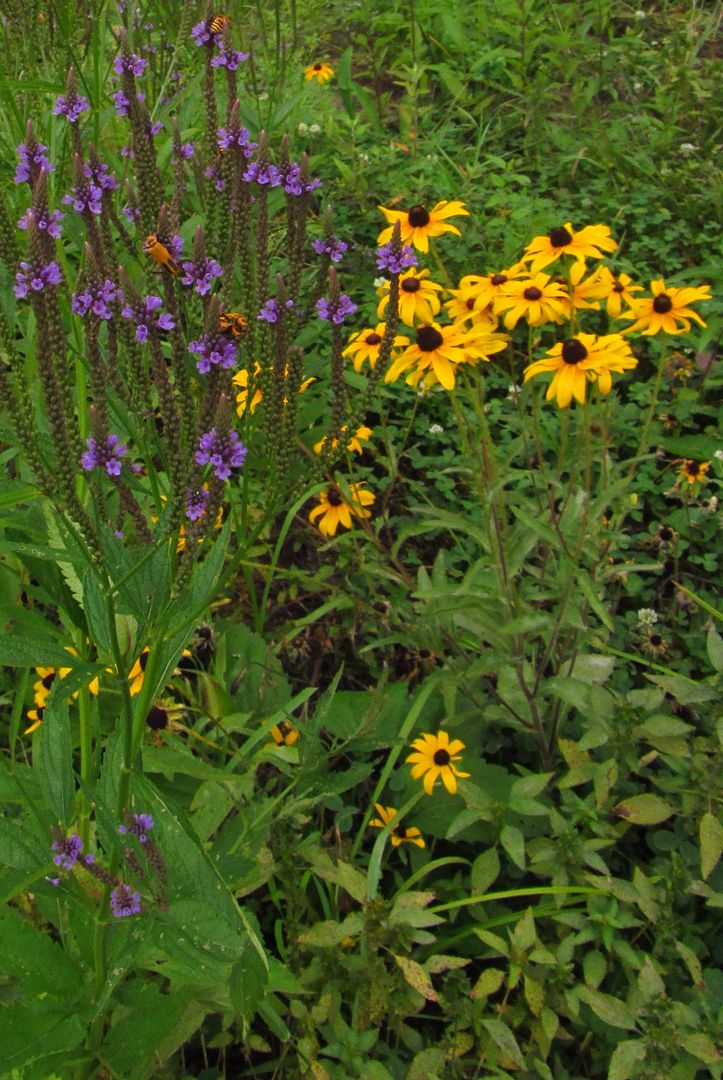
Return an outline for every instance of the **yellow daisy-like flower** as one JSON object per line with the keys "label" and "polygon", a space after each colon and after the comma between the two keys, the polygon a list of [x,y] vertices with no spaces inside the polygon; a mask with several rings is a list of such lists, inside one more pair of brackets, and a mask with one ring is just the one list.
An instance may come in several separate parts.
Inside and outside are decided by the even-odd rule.
{"label": "yellow daisy-like flower", "polygon": [[[397,847],[406,843],[414,844],[420,848],[425,848],[425,842],[420,831],[417,827],[406,827],[400,824],[392,828],[390,834],[392,846]],[[396,818],[398,811],[392,807],[386,807],[375,802],[375,808],[380,817],[371,819],[369,823],[370,827],[384,828]]]}
{"label": "yellow daisy-like flower", "polygon": [[624,338],[618,334],[600,336],[580,333],[574,338],[558,343],[549,350],[546,357],[528,366],[524,373],[524,382],[541,374],[555,372],[547,391],[546,400],[551,400],[556,397],[560,408],[568,407],[573,397],[582,405],[585,401],[587,382],[597,380],[601,392],[608,393],[612,385],[612,372],[619,373],[633,368],[638,364]]}
{"label": "yellow daisy-like flower", "polygon": [[685,459],[678,470],[680,475],[691,485],[706,481],[706,475],[710,467],[710,462],[697,463],[693,460]]}
{"label": "yellow daisy-like flower", "polygon": [[309,521],[313,524],[319,517],[318,528],[324,537],[334,537],[340,524],[347,529],[352,528],[352,517],[367,519],[371,517],[371,512],[365,508],[375,502],[375,494],[364,489],[364,482],[349,485],[351,501],[347,500],[336,484],[330,484],[326,491],[321,493],[319,505],[314,508],[309,515]]}
{"label": "yellow daisy-like flower", "polygon": [[586,257],[603,258],[605,252],[611,252],[617,249],[617,244],[611,236],[609,227],[602,225],[587,226],[575,233],[572,225],[569,221],[566,225],[553,228],[548,234],[535,237],[525,250],[524,261],[530,262],[530,273],[534,274],[563,255],[568,255],[582,262]]}
{"label": "yellow daisy-like flower", "polygon": [[[33,685],[34,697],[34,708],[26,713],[28,719],[34,722],[23,731],[24,736],[30,734],[38,728],[42,722],[44,712],[51,689],[56,677],[63,679],[74,669],[67,667],[63,667],[56,670],[52,667],[39,666],[34,669],[39,678]],[[99,677],[95,676],[88,684],[88,690],[93,696],[97,696],[99,692]],[[64,650],[73,656],[77,657],[77,650],[72,646],[66,646]],[[68,699],[68,703],[78,698],[80,691],[76,689]]]}
{"label": "yellow daisy-like flower", "polygon": [[601,285],[605,286],[606,291],[602,293],[605,303],[607,315],[613,319],[620,318],[623,302],[632,307],[635,300],[634,293],[642,291],[642,286],[632,284],[632,278],[627,274],[621,271],[616,277],[607,266],[601,266],[598,271],[598,275]]}
{"label": "yellow daisy-like flower", "polygon": [[399,220],[401,231],[401,242],[405,245],[412,245],[418,250],[426,253],[429,249],[429,238],[440,236],[448,231],[461,236],[460,231],[445,219],[451,217],[469,214],[463,202],[442,200],[436,204],[432,210],[427,210],[423,204],[416,204],[407,211],[398,211],[378,206],[390,225],[379,234],[377,242],[380,246],[391,240],[394,226]]}
{"label": "yellow daisy-like flower", "polygon": [[292,746],[299,740],[299,731],[286,721],[282,720],[279,724],[272,727],[270,732],[274,743],[268,745],[285,746]]}
{"label": "yellow daisy-like flower", "polygon": [[[437,294],[443,292],[443,286],[428,280],[429,269],[418,270],[413,268],[399,276],[399,311],[401,320],[408,326],[413,327],[416,322],[431,322],[441,308],[441,299]],[[385,282],[381,289],[377,315],[381,318],[388,305],[390,282]]]}
{"label": "yellow daisy-like flower", "polygon": [[688,306],[691,302],[710,300],[710,286],[676,288],[666,287],[664,279],[658,279],[651,282],[652,297],[636,298],[631,305],[631,311],[620,317],[637,320],[628,328],[628,332],[641,331],[643,335],[652,335],[662,331],[674,335],[690,332],[691,327],[689,319],[693,319],[703,327],[707,324]]}
{"label": "yellow daisy-like flower", "polygon": [[[371,369],[376,365],[386,329],[386,322],[379,322],[374,329],[368,328],[352,335],[347,346],[343,351],[342,355],[352,357],[355,371],[360,372],[365,362],[369,362]],[[409,344],[409,338],[402,335],[396,335],[393,342],[393,348],[398,348]]]}
{"label": "yellow daisy-like flower", "polygon": [[453,794],[457,792],[457,778],[467,778],[470,774],[459,771],[454,763],[461,760],[460,753],[465,747],[460,740],[449,741],[449,735],[444,731],[440,730],[437,735],[425,734],[413,741],[412,746],[415,752],[406,757],[406,763],[413,763],[412,778],[416,780],[423,776],[423,784],[426,794],[431,795],[437,780],[440,776],[447,791]]}
{"label": "yellow daisy-like flower", "polygon": [[[236,396],[237,410],[237,415],[242,416],[248,407],[253,415],[258,405],[263,400],[261,390],[254,384],[254,392],[249,406],[248,398],[249,396],[249,373],[247,369],[242,369],[234,375],[232,381],[235,386],[239,388],[239,392]],[[261,371],[261,366],[257,361],[254,368],[253,377],[256,381]]]}
{"label": "yellow daisy-like flower", "polygon": [[460,280],[459,288],[447,290],[452,298],[444,303],[449,316],[454,322],[469,323],[472,328],[490,331],[496,328],[498,320],[491,307],[491,303],[487,305],[480,305],[479,296],[485,279],[477,275],[467,275]]}
{"label": "yellow daisy-like flower", "polygon": [[141,690],[143,685],[145,669],[147,665],[149,653],[149,648],[144,648],[141,654],[134,664],[128,676],[128,680],[130,684],[129,691],[131,696],[137,695]]}
{"label": "yellow daisy-like flower", "polygon": [[[360,454],[364,451],[360,440],[368,441],[371,437],[372,433],[372,429],[362,424],[357,430],[348,443],[346,448],[351,452]],[[327,440],[327,436],[324,436],[321,440],[314,445],[314,453],[320,454]],[[336,448],[339,441],[336,437],[332,442],[332,448]],[[347,425],[342,425],[341,430],[342,434],[347,431]]]}
{"label": "yellow daisy-like flower", "polygon": [[479,359],[489,360],[490,356],[504,349],[507,343],[506,336],[465,329],[461,324],[442,326],[435,322],[417,327],[415,341],[391,365],[385,377],[385,382],[392,382],[402,373],[413,369],[406,380],[409,385],[417,386],[421,383],[424,390],[439,382],[447,391],[455,387],[455,367],[462,363],[472,363]]}
{"label": "yellow daisy-like flower", "polygon": [[[573,311],[586,309],[600,310],[599,299],[606,295],[609,291],[607,283],[601,279],[601,268],[595,269],[585,278],[587,268],[584,260],[576,263],[570,268],[570,283],[572,287],[572,295],[570,299],[568,288],[568,303],[567,307],[568,315]],[[558,281],[565,280],[558,277]]]}
{"label": "yellow daisy-like flower", "polygon": [[330,80],[334,74],[333,68],[327,62],[318,62],[305,68],[305,81],[311,81],[315,78],[320,86]]}
{"label": "yellow daisy-like flower", "polygon": [[477,289],[476,306],[478,310],[484,310],[491,307],[495,310],[494,303],[502,293],[505,286],[510,282],[520,278],[529,278],[529,272],[526,264],[520,262],[507,269],[480,277]]}
{"label": "yellow daisy-like flower", "polygon": [[495,312],[507,312],[504,319],[505,328],[513,330],[520,318],[524,317],[531,326],[538,326],[548,322],[560,323],[565,319],[569,305],[569,298],[564,285],[552,280],[550,276],[543,273],[538,273],[533,277],[508,281],[501,289],[493,303]]}

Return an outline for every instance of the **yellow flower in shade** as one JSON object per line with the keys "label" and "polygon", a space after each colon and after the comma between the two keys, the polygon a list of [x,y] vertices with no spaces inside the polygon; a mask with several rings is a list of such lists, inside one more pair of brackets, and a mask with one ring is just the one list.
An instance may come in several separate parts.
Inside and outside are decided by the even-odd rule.
{"label": "yellow flower in shade", "polygon": [[379,234],[377,242],[380,246],[391,240],[394,225],[399,221],[401,229],[401,241],[403,245],[412,245],[418,250],[426,253],[429,249],[429,238],[440,236],[448,231],[461,236],[459,229],[445,220],[450,217],[469,214],[462,201],[443,201],[437,203],[431,211],[421,204],[416,204],[407,211],[398,211],[379,206],[378,208],[384,215],[390,226]]}
{"label": "yellow flower in shade", "polygon": [[710,300],[710,286],[676,288],[666,287],[664,279],[658,279],[651,282],[652,297],[636,298],[631,305],[631,311],[620,317],[636,320],[627,332],[640,331],[645,335],[652,335],[662,331],[674,335],[690,332],[691,327],[689,319],[693,319],[703,327],[707,324],[688,306],[691,302]]}
{"label": "yellow flower in shade", "polygon": [[[397,847],[406,843],[413,844],[421,848],[425,848],[425,842],[419,829],[415,827],[406,827],[400,824],[392,828],[390,834],[392,846]],[[375,808],[380,817],[371,819],[369,823],[370,827],[381,828],[385,827],[396,818],[398,811],[394,808],[375,803]]]}
{"label": "yellow flower in shade", "polygon": [[365,508],[375,502],[374,494],[364,489],[364,482],[349,485],[351,500],[347,500],[336,484],[330,484],[326,491],[321,493],[319,505],[314,508],[309,515],[309,521],[313,523],[319,518],[318,527],[324,537],[334,537],[339,525],[350,530],[352,526],[352,517],[367,519],[371,517],[371,512]]}
{"label": "yellow flower in shade", "polygon": [[[399,276],[399,310],[401,320],[408,326],[412,327],[417,322],[431,322],[441,307],[441,299],[437,294],[443,292],[443,286],[428,280],[429,270],[425,268],[419,271],[413,268]],[[389,303],[389,282],[385,282],[381,289],[381,297],[376,314],[381,318]]]}
{"label": "yellow flower in shade", "polygon": [[[43,715],[52,686],[56,678],[64,679],[73,669],[69,667],[64,667],[57,669],[50,667],[39,666],[35,668],[38,680],[33,683],[34,699],[34,708],[26,713],[28,719],[34,722],[23,731],[24,736],[30,734],[38,728],[42,722]],[[99,692],[99,677],[95,676],[88,684],[88,690],[93,696],[97,696]],[[72,646],[66,646],[65,651],[77,658],[77,650]],[[76,689],[68,699],[68,703],[78,698],[80,691]]]}
{"label": "yellow flower in shade", "polygon": [[[237,410],[237,415],[242,416],[248,406],[253,415],[258,405],[262,400],[262,393],[258,386],[254,383],[254,392],[249,406],[248,400],[249,392],[249,371],[243,368],[234,375],[232,381],[235,386],[239,388],[239,392],[236,396]],[[254,380],[257,380],[262,368],[258,362],[255,365],[253,375]]]}
{"label": "yellow flower in shade", "polygon": [[615,251],[618,245],[611,237],[609,228],[604,225],[587,226],[576,233],[569,221],[565,226],[554,227],[547,235],[535,237],[525,250],[524,261],[530,262],[530,273],[534,274],[563,255],[569,255],[582,262],[586,257],[595,258],[603,258],[605,252]]}
{"label": "yellow flower in shade", "polygon": [[406,763],[412,763],[412,779],[416,780],[423,776],[424,791],[431,796],[437,780],[440,776],[447,791],[453,794],[457,791],[456,778],[467,778],[470,774],[459,771],[453,763],[461,760],[460,753],[465,747],[459,739],[450,742],[448,733],[440,730],[437,735],[425,734],[413,741],[412,746],[415,752],[407,756]]}
{"label": "yellow flower in shade", "polygon": [[318,62],[305,68],[305,81],[317,80],[318,84],[324,84],[332,78],[334,74],[332,67],[327,62]]}
{"label": "yellow flower in shade", "polygon": [[271,728],[271,735],[273,739],[273,744],[268,745],[285,746],[292,746],[299,740],[299,731],[286,721],[282,720]]}
{"label": "yellow flower in shade", "polygon": [[[570,269],[570,283],[572,287],[572,297],[570,302],[568,289],[568,303],[567,308],[568,316],[573,311],[585,309],[600,310],[599,299],[606,295],[609,291],[607,283],[600,278],[602,268],[597,268],[590,273],[588,277],[584,276],[587,269],[585,262],[581,261],[574,263]],[[562,283],[564,279],[557,278]]]}
{"label": "yellow flower in shade", "polygon": [[680,476],[686,480],[691,485],[706,481],[706,475],[710,467],[710,462],[697,463],[688,459],[684,459],[680,466],[679,471]]}
{"label": "yellow flower in shade", "polygon": [[385,382],[392,382],[401,374],[412,369],[406,380],[409,385],[417,386],[421,383],[425,390],[439,382],[447,391],[455,387],[455,368],[462,363],[472,363],[479,359],[488,360],[491,355],[504,349],[508,339],[503,335],[489,334],[479,331],[465,329],[460,323],[450,326],[442,326],[435,322],[417,327],[415,341],[394,361],[385,377]]}
{"label": "yellow flower in shade", "polygon": [[613,319],[620,318],[623,302],[631,307],[635,299],[634,293],[642,291],[642,286],[634,285],[630,276],[622,271],[616,276],[605,266],[601,266],[598,273],[601,284],[604,284],[606,291],[602,293],[605,303],[607,315]]}
{"label": "yellow flower in shade", "polygon": [[495,312],[506,312],[504,323],[507,330],[512,330],[523,316],[531,326],[538,326],[548,322],[560,323],[565,319],[569,304],[569,299],[564,285],[552,280],[550,276],[539,272],[533,277],[510,281],[504,285],[494,301]]}
{"label": "yellow flower in shade", "polygon": [[476,306],[480,311],[491,307],[495,310],[494,302],[502,293],[505,286],[510,282],[520,278],[529,278],[529,273],[526,264],[520,262],[508,269],[485,275],[479,278],[479,284],[477,288]]}
{"label": "yellow flower in shade", "polygon": [[[352,357],[355,371],[360,372],[365,362],[369,362],[371,368],[375,367],[378,359],[386,327],[386,322],[379,322],[374,329],[368,328],[352,335],[347,346],[343,351],[342,355]],[[396,335],[393,342],[393,348],[408,345],[410,339],[401,335]]]}
{"label": "yellow flower in shade", "polygon": [[555,373],[545,396],[548,401],[556,397],[560,408],[568,407],[573,397],[582,405],[585,400],[587,382],[597,380],[601,392],[608,393],[612,384],[612,372],[619,373],[633,368],[638,364],[624,338],[618,334],[597,337],[593,335],[580,333],[574,338],[558,343],[549,350],[546,357],[528,366],[524,373],[524,383],[540,374]]}
{"label": "yellow flower in shade", "polygon": [[[351,438],[347,445],[347,450],[360,454],[364,451],[360,441],[368,441],[372,434],[372,429],[362,424]],[[327,440],[325,435],[321,440],[314,445],[314,453],[320,454]],[[336,448],[338,444],[339,440],[336,438],[332,440],[332,448]],[[347,425],[343,425],[341,429],[342,434],[347,431]]]}
{"label": "yellow flower in shade", "polygon": [[479,296],[484,279],[477,275],[467,275],[460,280],[459,288],[447,290],[452,298],[444,304],[450,318],[455,322],[462,322],[469,323],[472,327],[490,331],[496,328],[498,320],[489,304],[484,306],[479,304]]}
{"label": "yellow flower in shade", "polygon": [[141,654],[134,664],[128,676],[128,680],[130,684],[129,691],[131,696],[137,695],[141,690],[143,685],[145,669],[147,665],[149,653],[149,648],[144,648]]}

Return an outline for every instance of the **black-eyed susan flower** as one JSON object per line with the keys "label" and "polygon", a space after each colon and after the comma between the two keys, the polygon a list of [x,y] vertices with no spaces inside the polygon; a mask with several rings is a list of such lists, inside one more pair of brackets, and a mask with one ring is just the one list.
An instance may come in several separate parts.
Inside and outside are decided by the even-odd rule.
{"label": "black-eyed susan flower", "polygon": [[483,306],[479,304],[479,296],[484,279],[477,275],[467,275],[460,280],[459,288],[447,290],[452,298],[444,304],[450,318],[455,322],[467,323],[474,328],[482,328],[489,331],[496,328],[498,320],[492,310],[491,305]]}
{"label": "black-eyed susan flower", "polygon": [[494,301],[501,295],[504,287],[510,282],[520,278],[529,278],[529,272],[525,263],[520,262],[507,269],[481,276],[477,288],[476,306],[480,311],[494,305]]}
{"label": "black-eyed susan flower", "polygon": [[469,214],[463,202],[441,200],[429,211],[423,204],[416,204],[407,211],[398,211],[379,206],[379,210],[384,214],[389,226],[380,233],[377,240],[378,245],[386,244],[391,239],[394,226],[399,220],[401,231],[401,242],[405,245],[412,245],[418,250],[426,253],[429,249],[429,238],[440,236],[448,231],[461,236],[459,229],[446,220],[451,217]]}
{"label": "black-eyed susan flower", "polygon": [[631,307],[636,298],[634,294],[642,291],[642,286],[633,284],[632,279],[628,274],[621,272],[616,276],[605,265],[599,268],[598,274],[601,285],[605,287],[602,297],[605,301],[607,315],[613,319],[619,318],[623,309],[623,303]]}
{"label": "black-eyed susan flower", "polygon": [[[392,846],[397,847],[406,843],[413,844],[421,848],[425,848],[425,842],[420,831],[417,827],[406,827],[400,824],[392,827],[390,834]],[[369,820],[369,826],[377,828],[384,828],[397,817],[398,811],[393,807],[386,807],[375,802],[375,808],[380,817]]]}
{"label": "black-eyed susan flower", "polygon": [[599,310],[600,306],[599,300],[608,293],[607,283],[602,280],[600,274],[602,268],[596,268],[585,278],[587,267],[584,261],[573,263],[570,269],[570,277],[571,295],[568,287],[568,312],[586,309]]}
{"label": "black-eyed susan flower", "polygon": [[299,731],[292,725],[286,721],[282,720],[271,728],[271,735],[274,743],[268,745],[283,746],[292,746],[299,740]]}
{"label": "black-eyed susan flower", "polygon": [[364,482],[348,485],[351,497],[348,501],[336,484],[330,484],[326,490],[321,493],[319,504],[309,513],[309,520],[313,525],[319,518],[317,526],[324,537],[334,537],[340,523],[344,528],[351,529],[353,517],[367,519],[371,517],[371,512],[365,508],[375,503],[375,495],[364,488]]}
{"label": "black-eyed susan flower", "polygon": [[532,277],[510,280],[503,286],[493,302],[494,309],[497,313],[506,312],[504,320],[505,327],[509,330],[513,330],[519,320],[524,317],[531,326],[538,326],[548,322],[560,323],[564,320],[569,309],[569,300],[565,286],[543,273],[537,273]]}
{"label": "black-eyed susan flower", "polygon": [[[249,371],[243,368],[234,375],[232,381],[239,391],[236,396],[237,410],[237,415],[242,416],[248,407],[253,415],[258,405],[262,400],[262,393],[258,386],[254,381],[254,391],[249,405]],[[261,365],[257,362],[254,367],[253,378],[256,381],[261,371]]]}
{"label": "black-eyed susan flower", "polygon": [[611,237],[609,228],[604,225],[592,225],[575,232],[571,223],[567,222],[564,226],[553,227],[548,234],[535,237],[527,247],[523,259],[530,263],[530,273],[534,274],[563,255],[568,255],[579,261],[589,258],[604,258],[604,253],[615,251],[618,245]]}
{"label": "black-eyed susan flower", "polygon": [[[38,678],[33,685],[34,696],[33,701],[34,708],[27,711],[26,717],[33,722],[23,731],[24,736],[30,734],[36,730],[42,722],[45,708],[53,685],[56,678],[64,679],[73,669],[69,667],[63,667],[56,669],[52,667],[39,666],[35,668]],[[95,676],[88,684],[88,690],[93,696],[97,696],[99,692],[99,677]],[[77,658],[77,652],[73,646],[66,646],[65,651]],[[76,689],[68,699],[68,703],[78,698],[80,691]]]}
{"label": "black-eyed susan flower", "polygon": [[330,80],[334,74],[333,68],[327,62],[317,62],[305,68],[305,81],[311,81],[315,79],[321,85]]}
{"label": "black-eyed susan flower", "polygon": [[406,758],[406,762],[413,765],[411,776],[415,780],[424,777],[423,784],[425,792],[431,796],[437,780],[440,776],[447,791],[453,794],[457,792],[457,778],[467,778],[470,774],[459,771],[454,763],[461,760],[460,753],[464,748],[464,744],[459,740],[450,740],[447,732],[440,730],[437,735],[425,734],[413,741],[412,746],[415,751]]}
{"label": "black-eyed susan flower", "polygon": [[636,298],[631,305],[631,311],[621,317],[635,320],[628,332],[640,331],[644,335],[652,335],[662,331],[674,335],[690,332],[690,319],[694,319],[703,328],[707,324],[689,306],[692,302],[710,300],[710,288],[707,284],[699,287],[666,287],[664,279],[658,279],[651,282],[652,297]]}
{"label": "black-eyed susan flower", "polygon": [[637,361],[631,352],[629,344],[618,334],[597,337],[593,335],[580,333],[575,337],[554,345],[543,359],[536,361],[525,369],[524,382],[541,374],[554,372],[554,376],[545,396],[548,401],[556,397],[560,408],[568,407],[573,397],[580,403],[584,404],[587,382],[597,378],[600,389],[603,393],[609,392],[612,384],[611,373],[629,370],[636,366]]}
{"label": "black-eyed susan flower", "polygon": [[141,692],[144,679],[144,675],[148,660],[149,654],[149,649],[145,647],[131,669],[128,676],[130,696],[134,696]]}
{"label": "black-eyed susan flower", "polygon": [[[379,322],[375,328],[367,328],[352,335],[347,346],[343,351],[342,355],[351,357],[355,371],[360,372],[365,362],[369,362],[371,369],[376,365],[386,329],[386,322]],[[409,338],[402,335],[396,335],[393,342],[393,349],[409,345]]]}
{"label": "black-eyed susan flower", "polygon": [[[362,424],[350,439],[346,447],[348,451],[360,454],[363,452],[362,441],[368,441],[371,437],[372,433],[372,429]],[[318,454],[321,453],[327,441],[327,437],[325,436],[314,445],[314,452]],[[339,442],[338,438],[332,439],[332,448],[336,448]],[[342,425],[341,432],[343,434],[347,432],[347,425]]]}
{"label": "black-eyed susan flower", "polygon": [[692,460],[686,459],[681,463],[678,471],[680,476],[691,485],[704,482],[706,479],[706,475],[710,467],[710,462],[704,462],[698,463]]}
{"label": "black-eyed susan flower", "polygon": [[504,349],[507,343],[507,336],[466,329],[460,323],[446,327],[435,322],[417,326],[415,340],[391,365],[385,377],[385,382],[392,382],[404,372],[409,372],[406,381],[409,385],[418,386],[425,390],[438,383],[449,391],[455,387],[455,369],[461,363],[473,363],[478,359],[488,360],[491,355]]}
{"label": "black-eyed susan flower", "polygon": [[[428,279],[429,272],[426,268],[420,271],[413,267],[399,277],[399,312],[401,320],[408,326],[413,327],[415,323],[432,321],[441,308],[441,300],[439,295],[443,290],[442,286]],[[377,311],[378,318],[382,317],[389,303],[389,282],[385,282],[380,289],[380,300]]]}
{"label": "black-eyed susan flower", "polygon": [[654,658],[658,658],[665,654],[669,647],[669,642],[665,640],[662,634],[653,629],[647,633],[644,642],[644,646],[647,652]]}

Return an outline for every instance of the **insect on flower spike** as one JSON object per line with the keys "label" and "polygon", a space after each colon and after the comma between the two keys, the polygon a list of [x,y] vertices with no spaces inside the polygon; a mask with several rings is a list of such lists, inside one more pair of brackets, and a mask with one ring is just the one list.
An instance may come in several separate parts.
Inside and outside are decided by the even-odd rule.
{"label": "insect on flower spike", "polygon": [[179,273],[179,268],[178,264],[167,248],[158,238],[155,234],[151,234],[145,238],[144,247],[145,252],[155,261],[172,275],[174,276]]}
{"label": "insect on flower spike", "polygon": [[219,330],[225,332],[229,332],[235,337],[241,336],[247,332],[248,328],[248,321],[244,316],[236,312],[226,312],[219,315]]}

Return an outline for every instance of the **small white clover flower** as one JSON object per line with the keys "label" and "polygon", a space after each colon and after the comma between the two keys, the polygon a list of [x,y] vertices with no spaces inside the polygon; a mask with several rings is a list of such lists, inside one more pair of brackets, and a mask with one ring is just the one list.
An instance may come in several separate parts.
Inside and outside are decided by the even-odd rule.
{"label": "small white clover flower", "polygon": [[711,496],[706,505],[702,506],[703,511],[708,514],[713,514],[717,513],[719,506],[719,500],[717,496]]}
{"label": "small white clover flower", "polygon": [[512,401],[516,401],[518,397],[523,391],[523,387],[517,384],[510,384],[508,387],[507,399]]}
{"label": "small white clover flower", "polygon": [[309,131],[309,126],[304,122],[300,122],[298,125],[298,133],[302,135],[306,135]]}
{"label": "small white clover flower", "polygon": [[383,287],[387,284],[387,280],[384,276],[379,276],[373,279],[373,287],[376,289]]}
{"label": "small white clover flower", "polygon": [[723,461],[723,449],[719,450],[714,451],[714,457],[718,460]]}
{"label": "small white clover flower", "polygon": [[683,142],[679,147],[681,154],[687,156],[693,153],[697,150],[696,144],[689,142]]}
{"label": "small white clover flower", "polygon": [[637,9],[634,14],[634,18],[640,21],[647,19],[647,13],[641,9]]}
{"label": "small white clover flower", "polygon": [[637,616],[639,626],[644,627],[650,627],[654,625],[658,622],[658,614],[654,609],[648,608],[638,609]]}
{"label": "small white clover flower", "polygon": [[360,152],[358,155],[359,160],[364,164],[368,164],[370,160],[369,155],[365,152]]}
{"label": "small white clover flower", "polygon": [[444,433],[444,429],[440,424],[435,423],[430,426],[428,430],[430,434],[435,435]]}
{"label": "small white clover flower", "polygon": [[312,123],[309,128],[309,132],[315,135],[320,133],[322,129],[320,125],[316,123]]}

